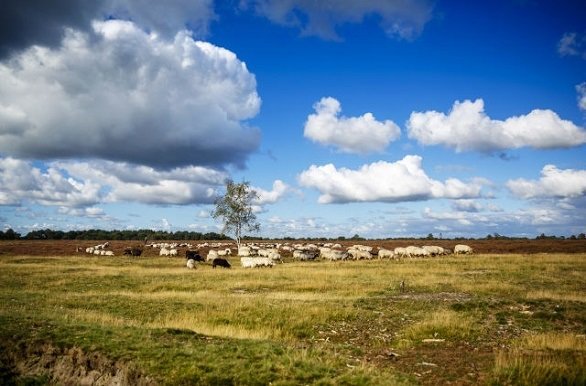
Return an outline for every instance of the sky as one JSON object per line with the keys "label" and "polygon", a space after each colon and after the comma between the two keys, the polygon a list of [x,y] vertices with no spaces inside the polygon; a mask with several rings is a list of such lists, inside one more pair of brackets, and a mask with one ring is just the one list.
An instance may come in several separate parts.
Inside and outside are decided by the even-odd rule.
{"label": "sky", "polygon": [[483,237],[496,234],[531,238],[541,234],[568,236],[586,232],[586,5],[581,1],[500,0],[487,2],[380,0],[231,0],[175,0],[158,3],[144,0],[8,0],[0,17],[0,229],[11,228],[22,234],[38,229],[151,229],[171,231],[220,232],[223,224],[210,216],[215,198],[224,194],[225,180],[247,181],[260,196],[253,204],[263,237],[425,237]]}

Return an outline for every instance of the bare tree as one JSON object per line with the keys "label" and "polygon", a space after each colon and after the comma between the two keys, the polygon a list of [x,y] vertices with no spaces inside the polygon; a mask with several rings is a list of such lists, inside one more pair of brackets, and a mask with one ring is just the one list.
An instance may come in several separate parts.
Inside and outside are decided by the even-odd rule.
{"label": "bare tree", "polygon": [[249,182],[235,183],[230,180],[226,180],[226,191],[223,197],[218,197],[215,202],[216,207],[212,213],[212,217],[216,219],[221,218],[224,224],[223,233],[230,232],[234,234],[238,248],[240,248],[242,234],[243,230],[256,231],[260,230],[260,225],[257,221],[256,216],[253,212],[252,202],[260,197],[258,193],[251,188]]}

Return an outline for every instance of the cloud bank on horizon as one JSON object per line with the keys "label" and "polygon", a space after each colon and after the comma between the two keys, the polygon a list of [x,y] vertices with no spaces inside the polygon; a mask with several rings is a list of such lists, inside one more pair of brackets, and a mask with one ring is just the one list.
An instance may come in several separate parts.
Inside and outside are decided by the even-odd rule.
{"label": "cloud bank on horizon", "polygon": [[[227,178],[251,180],[260,197],[254,208],[266,225],[261,233],[267,236],[338,236],[358,233],[368,237],[409,236],[439,232],[449,235],[485,235],[501,228],[521,236],[546,232],[579,233],[586,225],[578,213],[586,209],[584,112],[586,108],[586,84],[582,70],[586,36],[577,28],[582,9],[562,14],[569,21],[562,31],[547,27],[549,48],[536,37],[545,71],[526,66],[520,70],[530,77],[513,76],[512,86],[489,87],[476,79],[479,73],[495,84],[506,83],[504,74],[530,53],[503,45],[498,55],[504,67],[491,62],[475,41],[463,39],[453,49],[462,57],[447,65],[454,34],[461,34],[465,21],[457,18],[479,10],[428,1],[371,0],[365,1],[245,0],[231,6],[208,0],[174,0],[161,5],[141,0],[58,1],[48,5],[27,0],[7,3],[0,21],[0,227],[24,231],[36,228],[147,227],[218,229],[208,213]],[[291,46],[288,70],[274,65],[277,46]],[[536,5],[514,8],[514,12],[554,12]],[[351,54],[331,64],[318,60],[322,51],[331,56]],[[379,78],[370,82],[353,81],[368,73],[367,66]],[[450,89],[432,84],[450,77]],[[526,99],[506,95],[522,89]],[[503,12],[486,5],[483,12]],[[247,36],[262,36],[258,42],[248,41]],[[437,107],[453,104],[449,112]],[[478,34],[490,46],[489,36]]]}

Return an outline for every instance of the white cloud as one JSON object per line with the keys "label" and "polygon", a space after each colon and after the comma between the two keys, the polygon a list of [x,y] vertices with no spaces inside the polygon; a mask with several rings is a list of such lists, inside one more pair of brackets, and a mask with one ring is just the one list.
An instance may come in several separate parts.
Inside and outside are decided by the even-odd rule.
{"label": "white cloud", "polygon": [[346,224],[333,224],[322,218],[314,217],[286,218],[282,218],[278,216],[272,216],[263,225],[262,232],[276,238],[285,237],[307,237],[307,235],[312,235],[315,237],[331,237],[350,234]]}
{"label": "white cloud", "polygon": [[44,172],[30,163],[12,158],[0,158],[0,205],[20,205],[26,200],[43,205],[57,206],[62,207],[59,212],[89,217],[102,215],[98,208],[92,208],[97,204],[104,203],[127,202],[162,205],[208,204],[213,202],[217,189],[223,185],[228,174],[205,168],[192,166],[163,171],[158,171],[150,167],[105,161],[83,162],[54,162],[49,164]]}
{"label": "white cloud", "polygon": [[299,182],[302,186],[316,189],[320,191],[319,203],[376,202],[395,202],[421,200],[436,198],[445,198],[456,199],[480,197],[482,186],[486,185],[488,181],[481,179],[475,179],[469,183],[465,183],[457,179],[449,179],[444,182],[437,181],[429,178],[421,166],[422,160],[421,156],[409,155],[400,160],[393,163],[381,161],[366,165],[357,170],[342,168],[338,169],[332,164],[320,166],[313,165],[299,175]]}
{"label": "white cloud", "polygon": [[255,187],[251,188],[258,193],[260,199],[255,200],[254,204],[259,205],[274,204],[280,199],[290,190],[289,186],[280,180],[275,180],[272,186],[272,190],[268,191],[260,188]]}
{"label": "white cloud", "polygon": [[365,154],[366,153],[383,151],[391,141],[396,140],[400,135],[400,129],[396,124],[389,120],[383,122],[377,121],[371,113],[367,113],[359,117],[339,117],[341,106],[337,99],[330,97],[325,97],[313,105],[316,113],[308,116],[304,130],[304,136],[323,145],[332,145],[344,152]]}
{"label": "white cloud", "polygon": [[103,209],[96,207],[75,208],[67,207],[60,207],[57,213],[69,216],[84,217],[102,219],[106,220],[111,218],[106,215]]}
{"label": "white cloud", "polygon": [[38,168],[33,167],[30,163],[12,158],[0,158],[0,205],[20,205],[25,199],[40,204],[77,208],[94,205],[100,202],[100,185],[90,181],[82,181],[64,176],[58,168],[50,167],[44,172]]}
{"label": "white cloud", "polygon": [[586,35],[570,32],[572,33],[565,33],[562,37],[558,43],[558,53],[562,56],[579,56],[583,59],[586,59]]}
{"label": "white cloud", "polygon": [[199,218],[206,219],[210,218],[211,216],[211,215],[210,211],[205,210],[202,210],[198,211],[196,216]]}
{"label": "white cloud", "polygon": [[482,204],[481,204],[475,200],[469,199],[462,199],[460,200],[455,200],[452,204],[452,206],[455,211],[464,212],[478,212],[482,210],[483,208]]}
{"label": "white cloud", "polygon": [[576,86],[576,90],[578,94],[578,106],[580,110],[585,111],[586,111],[586,82],[584,82]]}
{"label": "white cloud", "polygon": [[268,191],[261,188],[255,187],[251,188],[259,195],[258,199],[253,200],[252,205],[252,211],[256,214],[267,212],[264,206],[269,204],[273,204],[277,202],[285,196],[292,189],[286,184],[280,180],[275,180],[272,186],[272,190]]}
{"label": "white cloud", "polygon": [[0,64],[0,151],[11,156],[41,159],[58,158],[99,158],[162,167],[189,165],[243,165],[248,155],[257,149],[260,137],[259,130],[247,127],[244,122],[257,114],[260,107],[255,78],[234,53],[206,42],[196,41],[185,31],[178,33],[173,40],[165,40],[153,33],[147,34],[130,22],[112,20],[93,23],[94,37],[68,29],[59,49],[33,47]]}
{"label": "white cloud", "polygon": [[430,219],[444,221],[456,221],[460,224],[466,226],[470,226],[474,224],[471,220],[472,216],[468,213],[464,212],[434,212],[430,207],[426,207],[423,212],[423,216]]}
{"label": "white cloud", "polygon": [[545,165],[541,172],[541,176],[539,180],[533,180],[521,179],[509,180],[506,185],[513,194],[519,197],[527,199],[532,198],[547,197],[570,198],[577,198],[586,195],[586,170],[563,169],[559,169],[554,165]]}
{"label": "white cloud", "polygon": [[273,22],[284,26],[300,28],[303,35],[311,35],[330,40],[339,40],[336,27],[349,23],[361,23],[367,16],[376,15],[380,20],[380,26],[390,38],[413,39],[420,34],[424,26],[432,18],[433,2],[425,0],[416,0],[412,1],[392,0],[383,1],[375,0],[363,0],[359,1],[351,0],[322,1],[306,0],[245,0],[241,2],[246,5],[252,3],[256,11]]}
{"label": "white cloud", "polygon": [[448,115],[437,111],[417,112],[412,113],[407,123],[409,137],[424,145],[443,145],[453,148],[457,151],[476,151],[489,152],[497,150],[530,147],[539,149],[572,147],[586,143],[586,131],[567,120],[563,120],[554,112],[550,110],[533,110],[529,114],[511,117],[503,121],[490,119],[484,112],[484,102],[481,98],[474,101],[455,102],[452,109]]}
{"label": "white cloud", "polygon": [[165,231],[170,231],[172,227],[171,223],[165,218],[162,218],[159,224],[155,225],[156,229],[159,229]]}
{"label": "white cloud", "polygon": [[150,167],[104,161],[96,161],[94,162],[59,162],[54,164],[76,178],[100,184],[107,191],[103,195],[103,202],[135,202],[147,204],[177,205],[196,204],[200,203],[205,204],[212,203],[215,197],[216,189],[224,184],[227,174],[203,167],[191,166],[164,171],[159,171]]}

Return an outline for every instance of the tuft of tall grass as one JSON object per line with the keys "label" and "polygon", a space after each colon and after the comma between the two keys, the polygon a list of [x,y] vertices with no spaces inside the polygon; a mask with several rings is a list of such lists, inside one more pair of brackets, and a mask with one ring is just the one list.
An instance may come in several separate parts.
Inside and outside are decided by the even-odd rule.
{"label": "tuft of tall grass", "polygon": [[549,332],[547,333],[543,333],[526,336],[521,340],[520,346],[527,349],[536,350],[559,350],[586,351],[586,336],[562,332]]}
{"label": "tuft of tall grass", "polygon": [[527,335],[518,340],[513,350],[500,352],[496,355],[493,377],[493,382],[498,383],[529,385],[586,385],[586,336],[563,332],[547,332]]}
{"label": "tuft of tall grass", "polygon": [[561,355],[557,352],[534,352],[517,349],[509,352],[500,352],[496,357],[492,383],[497,384],[528,385],[582,385],[586,384],[586,369],[584,357],[574,357],[566,355]]}
{"label": "tuft of tall grass", "polygon": [[444,339],[450,341],[462,341],[471,339],[477,331],[476,323],[473,317],[450,310],[439,310],[426,315],[423,320],[416,322],[405,329],[402,337],[408,341],[403,340],[403,345],[407,346],[420,343],[425,339]]}

